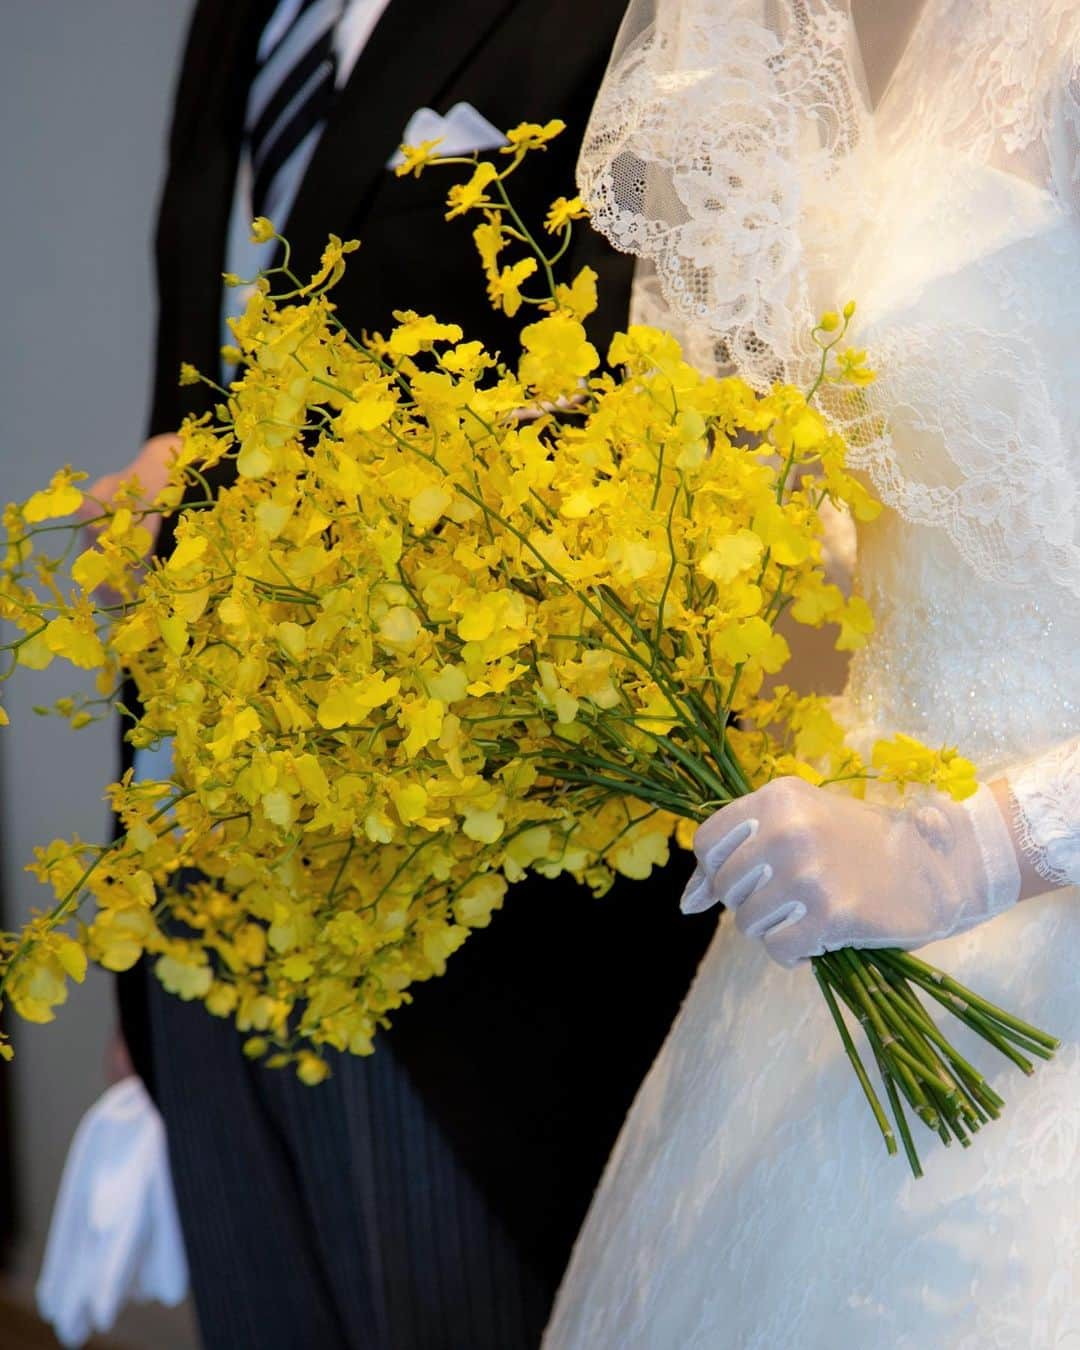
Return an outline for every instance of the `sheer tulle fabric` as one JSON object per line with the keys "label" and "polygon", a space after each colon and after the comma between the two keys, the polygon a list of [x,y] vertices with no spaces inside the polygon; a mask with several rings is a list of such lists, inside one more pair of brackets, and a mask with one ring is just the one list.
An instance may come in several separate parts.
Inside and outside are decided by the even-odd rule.
{"label": "sheer tulle fabric", "polygon": [[[808,376],[806,337],[816,314],[854,295],[867,317],[897,303],[918,313],[927,292],[961,266],[975,269],[990,305],[957,334],[955,313],[893,328],[888,345],[865,323],[853,336],[870,347],[872,361],[916,386],[917,412],[937,423],[905,437],[888,379],[856,404],[833,408],[883,497],[906,518],[946,529],[970,565],[1003,584],[1055,583],[1080,598],[1080,512],[1076,508],[1077,375],[1049,357],[1044,315],[1028,304],[1024,267],[1044,268],[1067,256],[1074,277],[1077,175],[1080,11],[1066,0],[928,0],[879,106],[871,111],[848,0],[635,0],[628,13],[584,142],[579,177],[595,223],[616,245],[641,257],[636,317],[677,328],[695,362],[736,370],[756,385]],[[1014,397],[1004,404],[992,391],[1003,377]],[[1002,254],[1012,246],[1025,256],[1018,269]]]}

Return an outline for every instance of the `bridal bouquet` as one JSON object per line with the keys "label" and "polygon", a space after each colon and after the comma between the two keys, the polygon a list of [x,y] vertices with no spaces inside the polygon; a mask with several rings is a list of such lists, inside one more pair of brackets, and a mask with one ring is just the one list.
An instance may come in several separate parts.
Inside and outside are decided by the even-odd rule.
{"label": "bridal bouquet", "polygon": [[[9,664],[41,669],[58,656],[98,674],[98,699],[62,700],[54,709],[79,727],[113,700],[122,674],[134,676],[143,708],[127,732],[136,748],[171,742],[176,768],[167,782],[118,781],[108,791],[123,830],[111,846],[58,840],[39,852],[32,869],[55,893],[55,905],[0,941],[0,994],[22,1017],[47,1022],[89,960],[122,971],[146,953],[167,989],[236,1022],[248,1052],[315,1084],[327,1073],[326,1046],[363,1055],[417,982],[434,976],[526,873],[569,874],[600,894],[617,873],[643,879],[716,808],[781,773],[860,793],[869,778],[964,796],[976,788],[973,767],[952,749],[930,749],[901,736],[876,746],[868,766],[846,744],[825,700],[766,683],[789,658],[777,620],[836,627],[838,648],[857,648],[873,626],[866,603],[826,580],[820,510],[827,500],[869,519],[879,506],[845,466],[845,445],[812,403],[820,387],[866,383],[865,356],[843,345],[852,307],[823,316],[814,334],[821,366],[813,389],[778,386],[762,397],[740,380],[708,378],[687,364],[671,335],[638,326],[616,336],[603,360],[587,334],[597,283],[589,268],[563,282],[555,271],[584,208],[577,198],[553,202],[542,233],[518,217],[506,179],[562,129],[558,122],[517,127],[497,161],[438,159],[436,143],[406,149],[402,173],[465,164],[449,195],[449,216],[471,212],[491,302],[522,321],[520,362],[510,367],[450,322],[402,311],[387,334],[350,334],[337,319],[331,293],[355,244],[332,238],[316,275],[303,282],[284,261],[259,279],[227,354],[241,369],[211,418],[188,421],[167,490],[147,509],[134,482],[100,510],[96,543],[78,552],[76,528],[60,522],[82,504],[81,475],[67,470],[3,517],[0,616],[14,626]],[[843,1008],[863,1023],[907,1157],[919,1169],[905,1105],[948,1143],[997,1115],[1003,1102],[930,1019],[922,995],[941,1002],[1026,1070],[1055,1043],[904,952],[838,952],[814,961],[814,973],[891,1152],[898,1140],[852,1040]],[[147,569],[146,509],[176,514],[175,550]],[[222,459],[235,460],[236,482],[212,497],[204,474]],[[573,913],[563,905],[551,915],[573,941]],[[169,884],[181,868],[202,878],[184,890]]]}

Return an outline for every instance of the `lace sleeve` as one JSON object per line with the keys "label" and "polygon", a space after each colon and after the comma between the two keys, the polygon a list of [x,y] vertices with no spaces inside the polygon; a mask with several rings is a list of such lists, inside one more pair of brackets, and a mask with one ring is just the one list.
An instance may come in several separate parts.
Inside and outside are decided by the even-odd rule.
{"label": "lace sleeve", "polygon": [[1079,738],[1061,745],[1025,765],[1010,777],[1010,788],[1014,809],[1014,824],[1021,847],[1041,876],[1054,886],[1080,884],[1080,742]]}
{"label": "lace sleeve", "polygon": [[859,194],[842,191],[838,181],[859,141],[866,113],[847,0],[711,0],[686,6],[678,0],[634,0],[627,14],[583,143],[578,179],[595,224],[618,248],[642,259],[639,301],[650,319],[662,319],[682,337],[692,359],[702,360],[704,342],[713,367],[731,367],[760,387],[789,377],[813,310],[803,258],[813,258],[815,278],[826,278],[829,254],[843,248],[842,235],[851,225],[849,206]]}

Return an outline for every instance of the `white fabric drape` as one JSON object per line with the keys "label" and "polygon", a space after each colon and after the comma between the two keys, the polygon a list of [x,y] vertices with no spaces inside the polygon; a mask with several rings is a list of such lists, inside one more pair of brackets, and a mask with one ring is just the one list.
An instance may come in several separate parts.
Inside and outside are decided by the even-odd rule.
{"label": "white fabric drape", "polygon": [[[927,0],[880,104],[871,111],[849,0],[633,0],[583,144],[579,178],[595,224],[616,246],[641,258],[634,317],[675,329],[696,364],[734,370],[760,388],[779,378],[805,381],[808,334],[815,315],[854,296],[872,321],[854,330],[884,374],[862,399],[832,408],[884,499],[907,519],[945,529],[971,567],[1005,585],[1056,584],[1080,598],[1080,512],[1078,508],[1080,383],[1073,361],[1055,360],[1043,337],[1048,316],[1028,306],[1021,265],[1040,267],[1071,249],[1077,199],[1079,9],[1065,0],[1018,5],[1001,0]],[[935,285],[980,262],[997,304],[939,315],[925,301]],[[881,331],[888,312],[902,306],[916,318],[899,333]],[[1010,247],[1033,260],[1014,267],[1000,256]],[[916,406],[922,420],[896,418],[897,405]]]}

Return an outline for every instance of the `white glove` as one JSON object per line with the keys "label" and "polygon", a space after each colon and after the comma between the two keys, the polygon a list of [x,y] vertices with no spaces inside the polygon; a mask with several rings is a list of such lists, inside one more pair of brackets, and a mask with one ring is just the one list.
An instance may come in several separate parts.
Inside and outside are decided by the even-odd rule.
{"label": "white glove", "polygon": [[770,955],[785,967],[838,948],[913,948],[975,926],[1017,903],[1022,880],[1013,839],[992,792],[984,787],[962,804],[941,796],[904,809],[870,805],[790,777],[778,779],[714,814],[697,831],[693,847],[699,863],[680,902],[684,913],[700,912],[719,902],[733,910],[741,932],[763,940]]}
{"label": "white glove", "polygon": [[81,1346],[93,1333],[110,1329],[125,1302],[156,1300],[175,1307],[187,1293],[188,1272],[168,1161],[163,1123],[140,1080],[131,1076],[109,1089],[81,1120],[67,1158],[52,1219],[43,1267],[36,1290],[40,1315],[54,1326],[58,1339],[66,1346]]}

